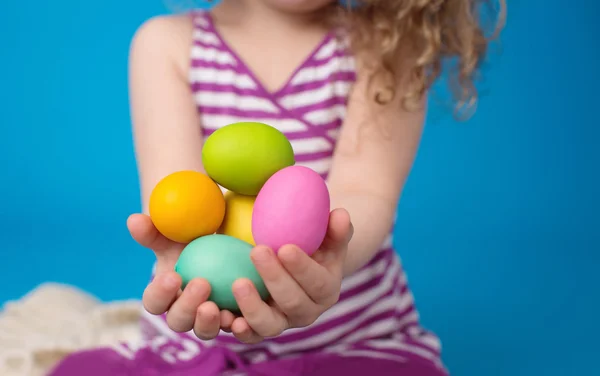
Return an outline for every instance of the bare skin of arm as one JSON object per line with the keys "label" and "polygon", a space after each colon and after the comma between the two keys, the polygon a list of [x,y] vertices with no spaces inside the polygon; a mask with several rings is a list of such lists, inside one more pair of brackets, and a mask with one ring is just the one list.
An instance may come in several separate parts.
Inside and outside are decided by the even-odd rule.
{"label": "bare skin of arm", "polygon": [[[146,22],[137,32],[131,44],[130,59],[130,98],[134,138],[141,190],[143,212],[147,214],[149,197],[155,185],[165,176],[176,171],[185,170],[203,171],[201,160],[202,137],[199,117],[192,97],[187,78],[189,67],[189,52],[192,41],[193,24],[190,18],[185,16],[155,18]],[[206,282],[194,280],[193,287],[200,292],[175,300],[180,294],[181,278],[172,270],[184,246],[164,238],[156,229],[147,215],[138,214],[129,217],[128,226],[133,237],[142,245],[153,250],[157,258],[156,277],[145,290],[143,300],[146,310],[153,314],[162,314],[168,310],[168,324],[174,331],[182,331],[188,328],[190,319],[185,316],[208,297]]]}
{"label": "bare skin of arm", "polygon": [[368,74],[364,71],[360,74],[349,101],[348,114],[338,141],[328,182],[332,199],[332,207],[345,208],[350,214],[355,231],[350,244],[344,268],[344,275],[349,275],[367,263],[379,249],[392,228],[399,198],[408,175],[412,167],[421,137],[424,120],[424,103],[421,110],[412,112],[403,110],[400,101],[402,94],[400,83],[394,101],[383,106],[375,104],[372,95],[368,94]]}
{"label": "bare skin of arm", "polygon": [[[144,213],[132,215],[128,221],[129,230],[136,241],[155,252],[157,259],[156,277],[145,290],[143,300],[146,310],[153,314],[167,313],[167,323],[172,330],[179,332],[193,330],[200,339],[214,338],[221,329],[231,331],[243,342],[257,342],[266,337],[276,336],[286,329],[309,325],[337,301],[342,278],[366,264],[382,244],[392,225],[398,198],[413,161],[421,133],[423,112],[407,113],[394,103],[385,107],[376,106],[366,95],[366,81],[361,74],[350,100],[347,119],[340,134],[328,183],[334,208],[345,208],[331,212],[329,232],[321,250],[311,258],[293,246],[282,248],[277,256],[263,246],[253,249],[252,258],[275,302],[270,304],[261,301],[253,286],[246,280],[237,281],[232,288],[244,317],[236,318],[231,312],[219,310],[213,302],[207,301],[210,285],[203,279],[195,279],[181,292],[181,278],[172,270],[184,245],[169,241],[158,232],[147,215],[147,205],[150,193],[158,181],[168,174],[181,170],[203,171],[201,160],[202,137],[200,121],[188,83],[189,53],[193,28],[190,17],[184,16],[153,18],[139,29],[132,43],[130,59],[130,88],[132,117]],[[258,263],[259,255],[266,256]]]}

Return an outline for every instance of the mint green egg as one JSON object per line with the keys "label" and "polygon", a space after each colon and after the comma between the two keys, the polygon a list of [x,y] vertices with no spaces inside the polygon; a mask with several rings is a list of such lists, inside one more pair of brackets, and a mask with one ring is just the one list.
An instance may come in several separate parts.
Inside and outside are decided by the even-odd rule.
{"label": "mint green egg", "polygon": [[227,125],[217,130],[206,139],[202,151],[202,159],[205,170],[210,177],[224,188],[239,194],[252,196],[257,195],[264,184],[274,173],[284,168],[295,164],[294,153],[290,142],[282,132],[273,127],[263,123],[255,122],[241,122]]}
{"label": "mint green egg", "polygon": [[187,245],[182,252],[175,266],[175,271],[181,276],[183,283],[183,289],[193,278],[204,278],[211,286],[211,292],[209,300],[214,302],[219,308],[238,312],[238,306],[232,291],[232,285],[237,279],[246,278],[252,281],[262,299],[266,300],[269,294],[260,276],[250,258],[250,253],[253,246],[241,240],[230,236],[219,234],[213,234],[196,239]]}

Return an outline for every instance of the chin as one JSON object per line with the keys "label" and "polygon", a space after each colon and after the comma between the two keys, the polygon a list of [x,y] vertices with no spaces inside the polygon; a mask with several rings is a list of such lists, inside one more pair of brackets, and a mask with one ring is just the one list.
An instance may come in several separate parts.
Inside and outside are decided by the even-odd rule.
{"label": "chin", "polygon": [[262,1],[271,7],[282,11],[289,12],[311,12],[316,11],[336,1],[334,0],[260,0]]}

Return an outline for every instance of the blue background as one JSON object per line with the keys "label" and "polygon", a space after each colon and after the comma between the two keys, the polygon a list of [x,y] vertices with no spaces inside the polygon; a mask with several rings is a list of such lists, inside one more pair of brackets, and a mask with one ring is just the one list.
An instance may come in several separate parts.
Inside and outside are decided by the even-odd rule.
{"label": "blue background", "polygon": [[[563,8],[558,0],[512,2],[501,48],[494,47],[478,113],[467,123],[457,123],[440,107],[432,109],[421,149],[401,203],[396,237],[425,325],[437,331],[444,341],[446,362],[454,375],[569,375],[600,374],[597,362],[600,349],[598,315],[600,249],[598,161],[600,78],[598,67],[600,29],[594,18],[600,10],[598,1],[582,0]],[[137,26],[149,17],[167,11],[161,0],[69,1],[4,2],[0,11],[0,161],[2,168],[0,191],[0,239],[3,258],[0,264],[0,302],[19,297],[43,281],[53,280],[77,285],[107,300],[140,297],[153,261],[151,253],[133,244],[124,224],[129,213],[138,211],[139,199],[128,112],[127,61],[129,41]]]}

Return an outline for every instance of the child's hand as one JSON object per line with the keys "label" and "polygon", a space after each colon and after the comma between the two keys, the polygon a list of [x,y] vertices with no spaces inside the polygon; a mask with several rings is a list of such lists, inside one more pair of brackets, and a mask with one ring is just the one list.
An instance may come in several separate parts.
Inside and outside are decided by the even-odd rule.
{"label": "child's hand", "polygon": [[[256,343],[267,337],[277,336],[287,329],[309,326],[324,312],[336,303],[339,297],[343,274],[343,270],[348,244],[352,236],[353,230],[349,215],[346,210],[335,210],[330,214],[329,229],[320,250],[310,257],[296,246],[283,246],[276,255],[266,247],[256,247],[252,252],[251,256],[271,295],[271,303],[266,303],[261,300],[255,288],[248,279],[240,279],[234,283],[233,290],[243,316],[228,321],[232,318],[228,314],[220,325],[225,329],[230,329],[239,340],[246,343]],[[208,330],[208,323],[199,325]]]}
{"label": "child's hand", "polygon": [[353,230],[348,213],[344,209],[331,212],[328,232],[320,250],[310,257],[295,246],[282,247],[277,256],[266,247],[255,247],[251,256],[272,297],[270,302],[266,303],[261,300],[255,288],[249,280],[241,279],[234,283],[233,290],[244,317],[235,317],[230,311],[220,311],[214,302],[207,301],[211,286],[203,279],[192,280],[186,287],[184,292],[180,292],[181,278],[173,269],[185,245],[170,241],[159,233],[148,216],[139,214],[131,216],[127,223],[132,236],[139,244],[153,250],[157,258],[157,267],[154,280],[147,287],[143,296],[144,307],[150,313],[157,315],[167,312],[167,323],[170,329],[177,332],[193,331],[201,339],[207,340],[216,337],[221,329],[233,333],[241,342],[256,343],[267,337],[277,336],[287,329],[310,325],[325,311],[338,301],[346,252]]}
{"label": "child's hand", "polygon": [[184,293],[180,290],[182,283],[181,277],[174,271],[174,267],[185,245],[171,241],[165,237],[156,229],[149,216],[141,214],[134,214],[128,220],[128,228],[133,238],[141,245],[154,251],[157,259],[155,277],[145,290],[142,299],[144,307],[150,314],[159,315],[167,312],[167,323],[170,329],[177,332],[186,332],[193,329],[199,337],[214,337],[218,333],[203,333],[195,323],[203,322],[206,318],[210,319],[219,318],[219,310],[213,302],[207,302],[210,292],[210,286],[207,281],[200,279],[193,280],[186,287]]}

